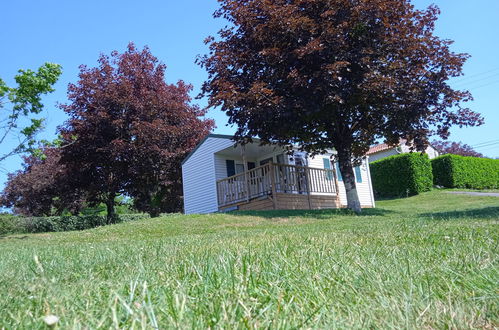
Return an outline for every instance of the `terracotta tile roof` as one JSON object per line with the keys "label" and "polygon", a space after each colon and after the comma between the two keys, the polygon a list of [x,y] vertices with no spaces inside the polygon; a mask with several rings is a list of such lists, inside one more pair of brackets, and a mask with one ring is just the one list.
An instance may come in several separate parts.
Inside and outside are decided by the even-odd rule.
{"label": "terracotta tile roof", "polygon": [[373,154],[381,151],[386,150],[390,148],[391,147],[384,143],[383,144],[379,144],[377,145],[371,146],[368,152],[367,151],[368,156],[369,154]]}
{"label": "terracotta tile roof", "polygon": [[[372,154],[386,150],[391,149],[397,147],[395,146],[389,146],[388,144],[384,143],[380,144],[379,144],[371,146],[368,152],[366,153],[367,155]],[[406,140],[404,139],[400,139],[400,141],[399,145],[406,142]]]}

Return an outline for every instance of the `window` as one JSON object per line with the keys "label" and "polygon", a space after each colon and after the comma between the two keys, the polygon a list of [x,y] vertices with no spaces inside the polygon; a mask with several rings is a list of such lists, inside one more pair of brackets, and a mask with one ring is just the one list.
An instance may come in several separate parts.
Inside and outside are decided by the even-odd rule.
{"label": "window", "polygon": [[276,162],[280,164],[285,164],[285,158],[283,154],[278,154],[276,157]]}
{"label": "window", "polygon": [[361,170],[360,166],[357,166],[354,168],[356,180],[357,183],[362,183],[362,177]]}
{"label": "window", "polygon": [[339,165],[338,163],[334,163],[336,164],[336,170],[338,178],[338,181],[343,181],[342,178],[342,177]]}
{"label": "window", "polygon": [[[324,169],[329,170],[331,170],[331,162],[329,158],[323,158]],[[333,172],[331,171],[326,171],[326,179],[329,180],[333,180]]]}
{"label": "window", "polygon": [[226,160],[226,164],[227,176],[228,177],[232,176],[236,174],[235,164],[234,160]]}

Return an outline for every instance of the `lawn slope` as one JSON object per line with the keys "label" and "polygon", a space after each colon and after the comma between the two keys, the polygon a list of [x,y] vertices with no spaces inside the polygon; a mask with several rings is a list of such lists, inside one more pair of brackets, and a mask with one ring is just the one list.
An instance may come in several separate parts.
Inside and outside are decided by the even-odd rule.
{"label": "lawn slope", "polygon": [[79,232],[57,233],[0,237],[0,328],[44,328],[43,317],[51,313],[59,317],[59,325],[65,328],[171,327],[278,328],[300,327],[315,328],[491,328],[499,326],[498,280],[499,198],[453,195],[442,192],[430,192],[413,198],[377,202],[377,208],[356,216],[345,211],[276,211],[190,216],[179,215],[126,223]]}

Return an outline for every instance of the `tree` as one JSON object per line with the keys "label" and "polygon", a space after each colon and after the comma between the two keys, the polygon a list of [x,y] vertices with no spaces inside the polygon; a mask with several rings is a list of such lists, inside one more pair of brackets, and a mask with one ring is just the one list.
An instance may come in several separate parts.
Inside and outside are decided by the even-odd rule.
{"label": "tree", "polygon": [[0,196],[0,205],[4,207],[12,208],[15,213],[27,216],[41,216],[60,215],[66,211],[77,214],[84,203],[83,192],[76,190],[70,183],[67,168],[59,163],[60,159],[60,148],[40,147],[43,157],[31,155],[24,157],[23,169],[8,175],[8,179],[5,187]]}
{"label": "tree", "polygon": [[[19,70],[19,74],[14,78],[18,86],[14,88],[8,87],[4,81],[0,78],[0,146],[2,150],[0,153],[0,162],[13,155],[29,151],[36,145],[35,135],[43,128],[43,118],[37,118],[33,117],[43,111],[43,105],[41,101],[41,96],[54,91],[53,86],[57,81],[62,72],[61,65],[50,63],[45,63],[35,72],[31,70]],[[14,137],[18,141],[11,147],[7,146]],[[29,119],[23,121],[22,118]]]}
{"label": "tree", "polygon": [[454,90],[446,83],[449,78],[461,75],[462,66],[469,55],[453,53],[449,48],[451,41],[440,39],[432,33],[439,11],[434,5],[423,11],[414,9],[409,0],[239,0],[219,0],[221,6],[214,16],[228,19],[230,25],[220,31],[218,39],[210,37],[206,40],[210,53],[197,59],[199,64],[207,70],[209,76],[203,87],[201,96],[209,96],[209,107],[220,107],[229,117],[229,124],[237,124],[236,141],[244,143],[256,135],[265,143],[277,143],[284,145],[299,143],[305,151],[315,154],[330,148],[336,149],[341,173],[345,184],[349,208],[360,212],[360,205],[356,190],[353,167],[377,139],[383,139],[391,145],[396,145],[401,137],[413,142],[414,149],[424,151],[429,136],[435,134],[446,137],[451,126],[479,125],[484,121],[479,114],[460,106],[471,98],[470,92]]}
{"label": "tree", "polygon": [[438,150],[442,154],[454,154],[463,156],[467,156],[484,158],[484,155],[476,151],[469,145],[460,142],[444,141],[438,140],[432,141],[432,146]]}
{"label": "tree", "polygon": [[174,85],[165,83],[165,65],[152,55],[147,47],[140,51],[131,43],[123,54],[113,51],[111,56],[100,55],[98,67],[90,68],[81,65],[78,84],[69,84],[68,97],[71,103],[60,106],[68,114],[69,119],[61,129],[61,133],[68,146],[63,149],[61,161],[71,169],[73,185],[87,191],[87,202],[95,205],[102,202],[106,204],[109,222],[113,219],[115,212],[115,199],[119,194],[132,197],[138,209],[150,213],[154,216],[165,210],[178,210],[182,191],[178,189],[180,160],[211,130],[213,124],[212,120],[200,119],[206,112],[191,103],[189,93],[192,87],[181,81]]}

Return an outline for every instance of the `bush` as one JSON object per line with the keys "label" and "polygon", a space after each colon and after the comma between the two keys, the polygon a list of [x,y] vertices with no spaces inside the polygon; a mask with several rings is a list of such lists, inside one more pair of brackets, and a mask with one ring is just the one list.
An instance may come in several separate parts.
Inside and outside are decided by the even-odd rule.
{"label": "bush", "polygon": [[[93,228],[100,226],[107,225],[107,221],[106,216],[98,215],[85,215],[81,216],[63,216],[41,217],[0,216],[0,235],[3,235],[13,233],[29,233],[52,232],[83,230]],[[148,215],[142,214],[126,214],[122,215],[118,215],[113,222],[114,223],[133,221],[145,218]]]}
{"label": "bush", "polygon": [[441,186],[449,188],[489,189],[495,189],[499,188],[499,160],[473,157],[465,157],[459,155],[447,154],[431,160],[435,184]]}
{"label": "bush", "polygon": [[371,175],[374,193],[379,197],[400,197],[414,195],[431,190],[433,183],[433,178],[430,160],[426,154],[416,153],[407,153],[393,156],[376,161],[370,164]]}
{"label": "bush", "polygon": [[20,232],[23,231],[19,227],[19,217],[14,216],[12,215],[4,214],[0,214],[0,235],[4,235],[12,233]]}

